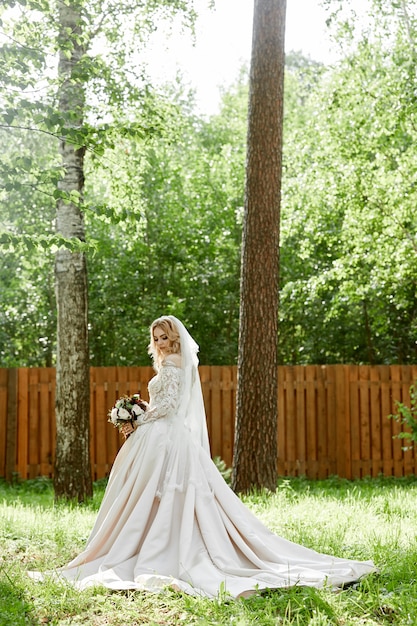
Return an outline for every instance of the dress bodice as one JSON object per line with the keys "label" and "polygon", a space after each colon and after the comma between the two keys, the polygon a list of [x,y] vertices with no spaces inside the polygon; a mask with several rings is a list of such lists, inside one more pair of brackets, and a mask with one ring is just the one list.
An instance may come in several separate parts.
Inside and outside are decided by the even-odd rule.
{"label": "dress bodice", "polygon": [[149,408],[141,418],[141,422],[153,421],[157,419],[170,417],[176,410],[179,404],[180,390],[183,373],[181,369],[169,361],[166,361],[161,367],[157,375],[152,378],[148,385],[150,400]]}

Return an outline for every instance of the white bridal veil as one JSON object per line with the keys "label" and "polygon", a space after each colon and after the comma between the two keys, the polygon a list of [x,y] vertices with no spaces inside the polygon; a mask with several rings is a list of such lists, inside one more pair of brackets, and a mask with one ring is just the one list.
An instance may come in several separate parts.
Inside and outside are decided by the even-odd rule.
{"label": "white bridal veil", "polygon": [[205,410],[200,380],[198,370],[198,355],[199,347],[187,330],[181,321],[174,316],[168,314],[167,318],[172,322],[179,332],[181,348],[181,364],[184,374],[179,410],[186,426],[191,432],[195,440],[209,453],[210,451]]}

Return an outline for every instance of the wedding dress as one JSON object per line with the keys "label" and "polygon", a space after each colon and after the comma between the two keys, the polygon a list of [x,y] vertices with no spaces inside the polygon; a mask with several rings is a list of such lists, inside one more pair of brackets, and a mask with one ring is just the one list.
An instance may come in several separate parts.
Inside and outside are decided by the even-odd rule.
{"label": "wedding dress", "polygon": [[168,357],[149,384],[150,404],[139,426],[123,445],[114,463],[103,500],[93,529],[83,552],[55,574],[70,581],[79,588],[100,584],[112,589],[159,590],[168,585],[193,595],[216,597],[221,589],[235,597],[249,590],[301,585],[314,587],[343,585],[375,570],[372,561],[360,562],[321,554],[291,542],[272,533],[255,517],[226,484],[210,457],[202,396],[197,367],[197,346],[179,320],[170,316],[181,332],[181,368]]}

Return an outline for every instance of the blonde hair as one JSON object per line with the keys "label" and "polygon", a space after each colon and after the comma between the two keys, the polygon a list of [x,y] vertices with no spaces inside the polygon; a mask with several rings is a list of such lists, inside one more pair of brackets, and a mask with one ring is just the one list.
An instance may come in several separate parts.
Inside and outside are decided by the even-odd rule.
{"label": "blonde hair", "polygon": [[181,353],[180,336],[179,332],[172,320],[168,316],[163,316],[158,318],[151,324],[150,331],[150,343],[148,347],[148,353],[152,356],[155,366],[158,367],[161,363],[163,357],[154,341],[154,332],[155,328],[160,328],[167,336],[171,343],[170,352],[179,354]]}

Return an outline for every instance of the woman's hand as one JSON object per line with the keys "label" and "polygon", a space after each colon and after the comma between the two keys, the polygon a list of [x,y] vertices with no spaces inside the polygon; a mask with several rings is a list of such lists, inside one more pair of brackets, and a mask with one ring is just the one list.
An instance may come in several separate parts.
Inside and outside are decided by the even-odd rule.
{"label": "woman's hand", "polygon": [[135,430],[132,424],[133,423],[128,422],[122,426],[120,430],[126,439],[131,435],[134,431]]}

